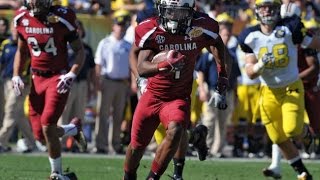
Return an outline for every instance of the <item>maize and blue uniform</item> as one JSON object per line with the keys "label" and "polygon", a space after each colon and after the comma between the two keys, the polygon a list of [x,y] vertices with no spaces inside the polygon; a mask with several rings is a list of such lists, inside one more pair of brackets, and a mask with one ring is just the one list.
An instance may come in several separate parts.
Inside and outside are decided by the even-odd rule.
{"label": "maize and blue uniform", "polygon": [[302,31],[303,25],[298,17],[294,16],[294,17],[280,20],[276,25],[273,32],[267,35],[262,33],[259,25],[251,27],[246,29],[240,34],[239,39],[240,44],[243,51],[248,54],[253,53],[259,60],[265,53],[272,53],[275,58],[274,62],[269,62],[266,66],[260,77],[261,83],[261,87],[260,92],[261,94],[259,103],[261,116],[262,121],[266,127],[269,136],[273,143],[280,144],[288,139],[301,134],[303,129],[303,120],[305,107],[304,104],[304,90],[302,82],[299,78],[298,64],[298,51],[296,45],[302,43],[304,36]]}

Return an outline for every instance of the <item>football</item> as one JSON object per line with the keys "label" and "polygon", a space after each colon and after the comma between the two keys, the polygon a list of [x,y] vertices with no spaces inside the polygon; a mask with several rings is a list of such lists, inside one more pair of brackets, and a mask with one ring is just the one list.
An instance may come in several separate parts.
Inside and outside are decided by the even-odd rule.
{"label": "football", "polygon": [[166,51],[162,51],[155,55],[154,56],[151,61],[153,63],[158,63],[168,59],[169,57],[174,58],[178,58],[185,55],[183,55],[183,54],[178,51],[174,50],[164,50]]}
{"label": "football", "polygon": [[157,54],[155,54],[151,61],[153,63],[158,63],[163,61],[167,59],[168,53],[170,51],[162,51]]}

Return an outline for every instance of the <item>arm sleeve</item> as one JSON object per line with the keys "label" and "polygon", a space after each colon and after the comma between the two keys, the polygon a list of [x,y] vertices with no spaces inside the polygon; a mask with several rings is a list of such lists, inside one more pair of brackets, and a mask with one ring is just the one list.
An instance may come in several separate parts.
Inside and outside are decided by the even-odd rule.
{"label": "arm sleeve", "polygon": [[101,65],[102,61],[102,56],[101,55],[103,43],[104,40],[101,40],[98,45],[97,48],[95,55],[94,61],[96,63],[94,64]]}

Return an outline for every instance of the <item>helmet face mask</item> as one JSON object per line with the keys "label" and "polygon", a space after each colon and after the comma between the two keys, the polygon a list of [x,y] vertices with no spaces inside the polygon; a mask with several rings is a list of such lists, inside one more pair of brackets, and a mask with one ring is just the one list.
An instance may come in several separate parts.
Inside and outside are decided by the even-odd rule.
{"label": "helmet face mask", "polygon": [[194,0],[159,0],[161,1],[157,4],[162,26],[169,32],[173,34],[184,33],[185,33],[186,28],[190,26],[193,15]]}
{"label": "helmet face mask", "polygon": [[280,18],[280,13],[281,1],[279,0],[256,0],[256,10],[255,8],[257,18],[262,24],[271,25],[277,23]]}
{"label": "helmet face mask", "polygon": [[52,2],[52,0],[26,0],[26,5],[30,12],[35,16],[47,15],[51,6]]}

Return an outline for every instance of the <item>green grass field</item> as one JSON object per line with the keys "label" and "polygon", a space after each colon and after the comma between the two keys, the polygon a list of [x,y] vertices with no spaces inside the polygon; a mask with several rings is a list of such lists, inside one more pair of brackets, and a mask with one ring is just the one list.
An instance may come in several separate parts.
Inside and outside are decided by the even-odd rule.
{"label": "green grass field", "polygon": [[[193,158],[191,159],[187,159],[184,172],[184,179],[187,180],[265,180],[266,178],[262,176],[261,171],[262,168],[268,165],[270,160],[264,159],[253,160],[247,159],[211,159],[201,162]],[[124,157],[115,156],[117,157],[102,155],[82,155],[64,154],[63,160],[64,170],[68,167],[75,172],[80,180],[121,180],[123,173],[122,169],[123,165]],[[26,154],[22,155],[16,154],[0,154],[0,180],[43,180],[47,178],[50,170],[48,160],[45,154]],[[151,161],[150,158],[144,158],[141,162],[138,173],[138,179],[144,180],[149,171]],[[315,180],[320,180],[320,161],[313,160],[311,161],[305,161],[308,168],[313,174]],[[295,180],[296,176],[290,166],[283,160],[282,165],[283,176],[282,180]],[[168,180],[170,179],[168,175],[172,175],[173,170],[171,164],[161,179]]]}

